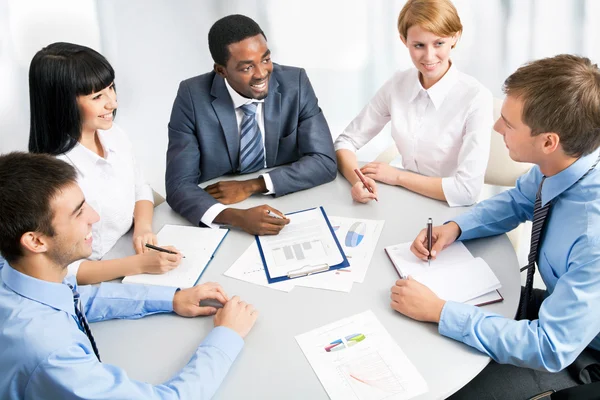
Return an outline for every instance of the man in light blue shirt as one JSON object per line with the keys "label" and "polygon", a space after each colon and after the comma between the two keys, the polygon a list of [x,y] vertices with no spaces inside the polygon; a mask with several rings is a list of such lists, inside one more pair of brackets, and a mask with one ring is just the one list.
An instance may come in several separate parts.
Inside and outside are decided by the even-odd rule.
{"label": "man in light blue shirt", "polygon": [[[600,201],[600,169],[597,165],[600,154],[600,70],[586,58],[562,55],[533,62],[520,68],[505,81],[504,89],[507,96],[495,128],[503,137],[512,160],[537,164],[527,173],[518,179],[514,188],[481,203],[469,212],[433,230],[432,258],[455,240],[466,240],[504,233],[513,229],[521,223],[533,219],[537,193],[541,186],[539,210],[548,205],[549,214],[544,219],[538,211],[535,221],[544,223],[536,259],[539,270],[547,290],[535,299],[535,304],[519,322],[488,312],[483,308],[442,300],[424,286],[412,279],[399,281],[392,289],[392,307],[397,311],[417,320],[437,322],[441,334],[463,342],[487,354],[495,361],[482,374],[488,380],[476,379],[457,394],[456,398],[485,398],[486,393],[494,397],[509,390],[512,398],[525,398],[543,390],[559,388],[600,379],[600,351]],[[420,232],[410,248],[416,256],[425,260],[429,254],[425,245],[426,232]],[[552,374],[550,387],[542,387],[548,375],[537,371],[557,372],[576,364],[575,360],[588,360],[591,365],[580,365],[571,378],[568,373]],[[494,380],[498,382],[499,371],[508,372],[512,378],[503,381],[504,389],[495,390],[493,386]],[[498,364],[510,364],[518,368]]]}
{"label": "man in light blue shirt", "polygon": [[[0,267],[0,372],[0,399],[207,399],[213,396],[243,346],[243,340],[255,322],[258,313],[235,295],[231,300],[217,283],[210,283],[183,290],[171,288],[104,283],[99,286],[77,286],[74,277],[66,278],[67,264],[90,255],[92,248],[91,226],[99,219],[98,214],[86,203],[82,192],[76,182],[76,173],[72,166],[50,156],[21,153],[0,156],[0,252],[6,260]],[[200,345],[182,370],[168,381],[156,386],[130,379],[121,368],[101,362],[102,349],[97,348],[88,323],[115,318],[137,318],[162,312],[173,312],[186,317],[214,314],[215,327]],[[200,300],[212,299],[224,304],[223,308],[201,307]]]}

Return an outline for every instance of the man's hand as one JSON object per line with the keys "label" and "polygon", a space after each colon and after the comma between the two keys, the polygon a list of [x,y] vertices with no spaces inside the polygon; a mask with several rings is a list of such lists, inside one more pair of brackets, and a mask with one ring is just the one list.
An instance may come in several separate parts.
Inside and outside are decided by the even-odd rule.
{"label": "man's hand", "polygon": [[398,177],[402,171],[395,168],[386,163],[378,162],[371,162],[362,167],[361,171],[365,177],[370,178],[376,181],[391,185],[398,185]]}
{"label": "man's hand", "polygon": [[214,318],[214,326],[223,326],[231,329],[237,333],[244,339],[253,326],[258,316],[258,313],[253,306],[242,301],[238,296],[234,296],[226,303],[224,307],[218,310]]}
{"label": "man's hand", "polygon": [[210,299],[215,300],[224,305],[229,301],[228,297],[222,287],[217,283],[210,282],[192,287],[192,288],[182,290],[178,290],[175,294],[173,300],[173,308],[174,312],[181,316],[188,317],[192,317],[210,315],[217,313],[217,308],[209,306],[200,307],[200,301]]}
{"label": "man's hand", "polygon": [[[230,208],[224,210],[215,218],[215,222],[239,227],[248,233],[255,235],[277,235],[290,221],[281,212],[267,205],[263,205],[245,210]],[[278,218],[268,215],[268,210],[282,217]]]}
{"label": "man's hand", "polygon": [[139,254],[136,257],[135,255],[139,273],[158,274],[163,274],[177,267],[181,262],[182,256],[176,248],[171,246],[161,246],[164,248],[175,252],[178,254],[171,254],[148,249],[149,251]]}
{"label": "man's hand", "polygon": [[377,199],[377,186],[374,180],[370,178],[365,176],[365,180],[369,186],[370,186],[374,193],[370,193],[363,183],[359,180],[352,186],[351,193],[353,200],[362,203],[366,203],[372,200]]}
{"label": "man's hand", "polygon": [[220,181],[205,188],[205,191],[221,203],[227,205],[240,202],[251,196],[252,194],[266,192],[266,188],[263,177],[260,177],[255,179],[244,181],[230,180],[232,181]]}
{"label": "man's hand", "polygon": [[133,243],[136,254],[141,254],[151,250],[145,247],[145,244],[157,245],[158,243],[156,236],[152,232],[151,228],[136,228],[134,225]]}
{"label": "man's hand", "polygon": [[396,311],[418,321],[432,322],[439,323],[440,317],[445,301],[436,296],[429,288],[408,276],[408,279],[403,279],[396,281],[396,285],[391,288],[391,307]]}
{"label": "man's hand", "polygon": [[[452,221],[444,225],[437,226],[432,228],[432,246],[431,257],[433,261],[436,258],[437,254],[454,242],[461,235],[461,228],[454,222]],[[429,253],[427,249],[427,229],[422,229],[411,245],[410,250],[420,259],[427,261]]]}

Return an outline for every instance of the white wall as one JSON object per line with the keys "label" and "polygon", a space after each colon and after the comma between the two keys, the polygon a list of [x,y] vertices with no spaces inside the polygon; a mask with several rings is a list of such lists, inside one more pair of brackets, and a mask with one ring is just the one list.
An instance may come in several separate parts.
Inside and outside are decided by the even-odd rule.
{"label": "white wall", "polygon": [[[289,0],[125,0],[0,0],[0,152],[27,148],[29,122],[27,72],[30,58],[44,45],[59,40],[84,44],[100,50],[115,67],[120,107],[116,122],[126,129],[137,148],[137,156],[151,185],[164,195],[164,172],[168,120],[179,81],[209,71],[212,67],[206,37],[211,24],[218,18],[233,13],[242,13],[254,18],[267,34],[274,61],[306,68],[335,138],[395,69],[411,67],[407,51],[400,42],[396,28],[396,19],[403,2],[394,0],[305,0],[301,2]],[[600,13],[600,2],[592,0],[455,0],[466,31],[453,54],[454,63],[462,70],[474,76],[500,97],[502,82],[517,66],[530,59],[566,52],[580,53],[600,61],[600,41],[595,40],[599,33],[594,16]],[[373,159],[389,142],[389,130],[361,150],[359,157],[364,160]]]}

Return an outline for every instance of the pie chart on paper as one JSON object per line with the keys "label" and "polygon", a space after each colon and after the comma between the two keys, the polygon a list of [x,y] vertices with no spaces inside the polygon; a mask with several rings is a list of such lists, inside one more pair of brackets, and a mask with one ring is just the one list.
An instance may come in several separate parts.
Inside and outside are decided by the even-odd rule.
{"label": "pie chart on paper", "polygon": [[363,239],[365,235],[366,229],[366,224],[363,222],[356,222],[352,224],[347,233],[345,239],[345,247],[356,247],[360,244]]}

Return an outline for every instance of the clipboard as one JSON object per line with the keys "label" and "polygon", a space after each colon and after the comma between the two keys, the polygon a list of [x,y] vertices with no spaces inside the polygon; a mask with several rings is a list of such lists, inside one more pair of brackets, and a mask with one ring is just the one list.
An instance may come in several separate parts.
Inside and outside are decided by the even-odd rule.
{"label": "clipboard", "polygon": [[[268,283],[274,283],[296,278],[303,277],[315,274],[342,268],[349,267],[350,265],[344,252],[339,242],[331,224],[322,206],[318,207],[319,210],[320,210],[329,231],[343,262],[333,265],[331,265],[325,262],[308,264],[298,268],[290,269],[286,275],[278,276],[271,276],[261,241],[258,235],[255,238],[264,268]],[[286,215],[291,215],[313,210],[318,209],[316,207],[290,213]]]}

